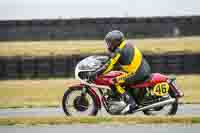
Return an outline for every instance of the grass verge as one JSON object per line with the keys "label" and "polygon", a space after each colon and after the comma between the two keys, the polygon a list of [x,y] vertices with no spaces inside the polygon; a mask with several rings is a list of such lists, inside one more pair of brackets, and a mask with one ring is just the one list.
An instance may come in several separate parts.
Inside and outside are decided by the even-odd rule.
{"label": "grass verge", "polygon": [[[52,56],[63,55],[82,54],[87,54],[102,53],[106,52],[105,49],[104,43],[103,41],[93,40],[80,40],[78,41],[41,41],[19,42],[0,42],[0,56]],[[199,53],[200,51],[200,47],[199,43],[200,41],[200,37],[180,37],[178,38],[163,38],[157,39],[159,38],[153,39],[134,39],[134,44],[136,44],[138,48],[146,54],[161,54],[170,52],[191,53]]]}
{"label": "grass verge", "polygon": [[43,124],[48,125],[67,124],[110,124],[114,125],[125,124],[177,124],[199,124],[200,122],[200,116],[172,116],[155,116],[149,117],[151,116],[143,116],[139,117],[133,116],[125,116],[105,117],[60,117],[54,117],[47,116],[43,117],[8,117],[0,118],[0,125],[39,125]]}
{"label": "grass verge", "polygon": [[[36,79],[34,80],[10,80],[0,81],[0,108],[6,108],[33,107],[56,107],[61,105],[62,98],[64,93],[68,87],[79,82],[73,79],[54,79],[40,80]],[[187,103],[200,103],[200,98],[199,100],[200,92],[200,85],[199,83],[200,79],[200,75],[180,75],[178,76],[177,77],[177,83],[178,85],[184,93],[185,95],[181,100],[180,102]]]}
{"label": "grass verge", "polygon": [[40,80],[36,79],[34,80],[8,80],[0,81],[0,108],[18,108],[23,107],[21,108],[34,107],[56,107],[60,105],[63,96],[66,89],[70,86],[79,82],[73,79],[52,79]]}

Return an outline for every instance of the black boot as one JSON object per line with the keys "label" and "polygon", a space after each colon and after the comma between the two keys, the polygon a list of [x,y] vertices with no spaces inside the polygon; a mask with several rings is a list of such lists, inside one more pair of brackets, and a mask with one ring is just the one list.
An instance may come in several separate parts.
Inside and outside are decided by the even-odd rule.
{"label": "black boot", "polygon": [[124,114],[128,114],[133,112],[137,107],[135,100],[134,101],[133,97],[129,96],[130,95],[126,92],[123,94],[122,95],[123,100],[127,103],[127,106],[123,109],[121,113]]}

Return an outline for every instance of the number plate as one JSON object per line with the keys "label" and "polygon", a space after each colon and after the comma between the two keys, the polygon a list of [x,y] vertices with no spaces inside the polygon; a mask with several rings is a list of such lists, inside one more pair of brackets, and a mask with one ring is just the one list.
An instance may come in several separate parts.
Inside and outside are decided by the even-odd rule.
{"label": "number plate", "polygon": [[160,83],[159,83],[155,85],[153,89],[153,93],[157,96],[163,96],[167,95],[169,91],[169,87],[168,83],[164,82]]}

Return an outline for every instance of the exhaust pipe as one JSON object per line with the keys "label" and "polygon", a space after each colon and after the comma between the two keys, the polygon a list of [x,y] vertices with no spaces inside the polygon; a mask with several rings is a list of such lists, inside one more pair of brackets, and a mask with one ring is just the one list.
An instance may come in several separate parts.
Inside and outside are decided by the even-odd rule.
{"label": "exhaust pipe", "polygon": [[138,109],[133,112],[133,113],[145,110],[155,108],[156,107],[165,106],[165,105],[174,103],[176,100],[175,98],[170,98],[170,99],[160,102],[149,105]]}

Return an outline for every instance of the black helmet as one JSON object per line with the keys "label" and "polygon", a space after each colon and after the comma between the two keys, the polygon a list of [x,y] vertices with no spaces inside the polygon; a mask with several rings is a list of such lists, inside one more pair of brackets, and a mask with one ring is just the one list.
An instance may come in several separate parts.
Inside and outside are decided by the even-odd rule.
{"label": "black helmet", "polygon": [[113,30],[115,31],[112,31],[108,33],[107,34],[104,39],[107,45],[109,51],[112,52],[118,47],[125,38],[123,33],[117,30]]}

